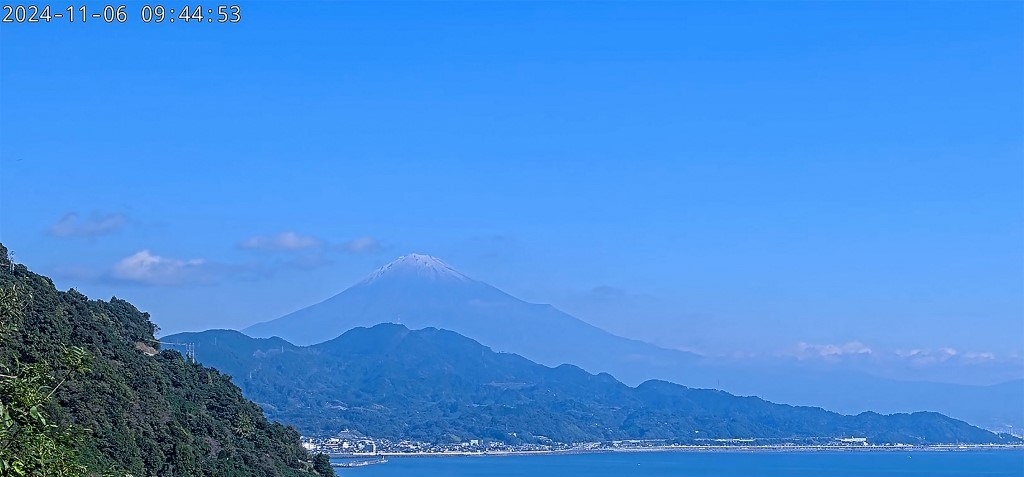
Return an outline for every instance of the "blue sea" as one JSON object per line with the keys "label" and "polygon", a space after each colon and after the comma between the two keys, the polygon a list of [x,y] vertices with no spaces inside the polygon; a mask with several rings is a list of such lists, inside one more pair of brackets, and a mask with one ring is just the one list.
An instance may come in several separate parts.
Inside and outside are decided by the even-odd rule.
{"label": "blue sea", "polygon": [[659,477],[861,477],[875,476],[896,477],[1024,477],[1024,451],[1016,450],[994,451],[940,451],[754,452],[670,452],[537,455],[531,456],[415,457],[392,457],[386,463],[354,468],[337,469],[339,477],[560,477],[571,476],[604,477],[634,476]]}

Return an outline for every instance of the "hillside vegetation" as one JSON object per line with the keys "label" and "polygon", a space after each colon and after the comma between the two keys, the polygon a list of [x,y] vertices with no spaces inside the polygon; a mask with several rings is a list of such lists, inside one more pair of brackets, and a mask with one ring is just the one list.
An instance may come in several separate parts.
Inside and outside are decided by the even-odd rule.
{"label": "hillside vegetation", "polygon": [[7,261],[7,249],[0,244],[0,402],[0,475],[69,475],[326,477],[334,474],[324,456],[313,457],[300,447],[298,431],[267,420],[259,407],[245,399],[229,377],[211,368],[188,362],[178,352],[160,349],[154,337],[157,327],[129,302],[115,298],[108,301],[91,300],[74,290],[60,293],[49,279]]}
{"label": "hillside vegetation", "polygon": [[219,330],[175,335],[173,339],[197,343],[199,359],[234,375],[248,397],[261,404],[271,417],[295,425],[305,433],[327,435],[348,427],[369,436],[443,443],[468,439],[488,439],[511,443],[541,441],[547,438],[564,443],[621,439],[668,439],[680,442],[694,442],[706,439],[756,438],[806,440],[859,436],[876,443],[909,443],[914,444],[1003,442],[1008,439],[937,413],[843,415],[818,408],[779,405],[754,397],[739,397],[721,391],[690,388],[664,381],[648,381],[636,387],[627,386],[607,374],[594,375],[570,364],[549,368],[513,354],[497,353],[473,340],[450,331],[429,328],[415,331],[396,324],[382,324],[369,328],[356,328],[333,340],[307,347],[295,346],[279,338],[255,339],[235,331]]}

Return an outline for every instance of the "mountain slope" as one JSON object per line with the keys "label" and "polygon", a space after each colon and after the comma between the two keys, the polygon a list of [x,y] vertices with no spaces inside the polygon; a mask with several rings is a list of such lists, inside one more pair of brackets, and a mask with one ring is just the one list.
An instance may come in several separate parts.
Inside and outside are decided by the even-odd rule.
{"label": "mountain slope", "polygon": [[509,442],[539,440],[542,436],[563,442],[637,438],[671,439],[686,442],[710,438],[756,438],[818,440],[851,435],[868,437],[873,442],[937,443],[942,442],[1000,442],[1002,437],[933,412],[884,416],[874,413],[846,416],[815,408],[778,405],[753,397],[737,397],[724,392],[689,388],[663,381],[648,381],[633,389],[607,374],[592,375],[570,364],[549,368],[513,354],[499,353],[454,332],[430,328],[414,331],[396,324],[383,324],[368,328],[356,328],[330,341],[307,347],[261,346],[261,341],[223,330],[172,335],[171,339],[196,343],[203,361],[230,370],[248,397],[262,404],[270,416],[294,424],[308,434],[332,434],[346,428],[377,437],[443,442],[479,438]]}
{"label": "mountain slope", "polygon": [[946,384],[901,382],[857,373],[822,372],[794,366],[751,366],[713,360],[613,335],[547,305],[531,304],[511,296],[487,284],[469,278],[436,258],[414,254],[395,260],[334,297],[272,321],[257,324],[243,330],[247,335],[261,337],[278,336],[302,346],[332,338],[355,327],[395,322],[414,328],[435,327],[454,331],[477,340],[496,350],[516,353],[549,367],[568,362],[594,373],[607,372],[631,386],[652,379],[661,379],[696,387],[715,387],[737,393],[757,395],[778,402],[821,406],[850,413],[872,410],[884,412],[936,411],[991,428],[1024,428],[1024,386],[984,387]]}
{"label": "mountain slope", "polygon": [[[230,476],[301,476],[334,475],[313,471],[313,458],[300,446],[296,430],[266,420],[260,408],[243,397],[228,375],[187,361],[175,351],[158,352],[154,338],[155,325],[130,303],[113,297],[109,302],[91,300],[74,290],[59,292],[50,280],[6,261],[7,250],[0,244],[0,285],[5,313],[0,318],[0,369],[10,372],[24,365],[50,366],[72,347],[82,348],[88,358],[88,371],[74,376],[57,389],[47,412],[62,424],[85,430],[85,463],[95,472],[113,471],[119,475]],[[9,399],[0,392],[0,402]]]}
{"label": "mountain slope", "polygon": [[558,310],[552,306],[527,303],[485,283],[468,278],[438,259],[424,255],[412,254],[400,258],[376,271],[364,280],[327,300],[274,320],[251,326],[241,331],[252,337],[279,337],[298,345],[309,345],[335,337],[357,326],[369,327],[379,323],[401,323],[413,328],[434,327],[451,330],[478,340],[499,351],[515,352],[543,364],[554,366],[564,363],[572,363],[587,369],[626,375],[641,367],[676,368],[693,365],[699,359],[696,355],[661,348],[639,341],[618,337]]}

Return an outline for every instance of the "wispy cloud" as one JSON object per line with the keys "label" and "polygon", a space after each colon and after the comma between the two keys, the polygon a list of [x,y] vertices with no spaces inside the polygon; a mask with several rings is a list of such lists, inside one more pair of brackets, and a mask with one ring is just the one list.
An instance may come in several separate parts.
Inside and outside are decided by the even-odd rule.
{"label": "wispy cloud", "polygon": [[[963,353],[951,347],[943,347],[934,350],[924,349],[896,350],[893,354],[899,358],[904,360],[911,364],[918,365],[928,365],[946,362],[958,358],[962,360],[965,357]],[[968,353],[973,356],[978,353]]]}
{"label": "wispy cloud", "polygon": [[365,254],[374,253],[382,249],[382,244],[375,238],[367,236],[356,238],[336,245],[337,249],[344,252],[356,254]]}
{"label": "wispy cloud", "polygon": [[987,362],[992,361],[997,359],[995,353],[987,352],[970,352],[962,354],[962,359],[968,362]]}
{"label": "wispy cloud", "polygon": [[964,352],[952,347],[942,347],[931,349],[914,348],[910,349],[882,350],[874,349],[858,340],[840,344],[812,344],[801,342],[788,351],[776,355],[804,360],[821,359],[833,361],[843,359],[869,358],[873,362],[918,368],[942,365],[973,365],[991,363],[997,361],[1021,361],[1016,355],[1011,354],[1003,356],[987,351],[972,351]]}
{"label": "wispy cloud", "polygon": [[852,341],[847,343],[837,344],[813,344],[802,342],[797,344],[792,354],[799,359],[813,358],[832,358],[844,356],[855,356],[870,355],[874,352],[871,348],[859,341]]}
{"label": "wispy cloud", "polygon": [[275,235],[265,236],[256,236],[246,239],[239,243],[239,247],[246,250],[267,251],[295,251],[315,249],[323,246],[324,242],[314,237],[302,235],[292,231],[287,231]]}
{"label": "wispy cloud", "polygon": [[48,233],[55,237],[93,237],[113,233],[122,228],[128,221],[126,216],[118,213],[106,214],[95,213],[85,218],[81,217],[75,212],[68,212],[49,227]]}
{"label": "wispy cloud", "polygon": [[266,278],[284,270],[307,270],[333,264],[331,253],[343,252],[356,254],[373,253],[381,248],[380,242],[371,237],[364,237],[333,245],[318,238],[289,231],[273,235],[251,237],[238,243],[239,248],[261,252],[282,252],[278,254],[263,254],[248,261],[234,262],[213,261],[202,258],[181,258],[158,255],[149,249],[144,249],[122,258],[110,266],[87,266],[68,264],[53,267],[54,276],[77,280],[110,281],[155,286],[176,286],[213,284],[227,278],[249,280]]}
{"label": "wispy cloud", "polygon": [[112,279],[146,285],[163,286],[172,286],[210,283],[214,280],[212,265],[203,259],[186,259],[172,258],[156,255],[147,250],[142,250],[120,260],[112,266],[109,274]]}
{"label": "wispy cloud", "polygon": [[[293,231],[287,231],[275,235],[259,236],[250,237],[238,243],[238,247],[245,250],[268,252],[301,252],[308,253],[331,252],[330,251],[354,254],[367,254],[379,252],[383,247],[379,240],[370,236],[364,236],[338,243],[332,243],[313,236],[303,235]],[[318,260],[326,263],[326,259]]]}

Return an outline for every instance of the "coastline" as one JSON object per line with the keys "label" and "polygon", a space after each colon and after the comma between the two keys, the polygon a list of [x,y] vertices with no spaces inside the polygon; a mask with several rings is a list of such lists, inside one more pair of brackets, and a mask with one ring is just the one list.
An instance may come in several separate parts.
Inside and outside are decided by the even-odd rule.
{"label": "coastline", "polygon": [[906,446],[768,446],[656,446],[640,448],[565,449],[559,450],[515,451],[481,451],[477,452],[463,451],[421,452],[384,452],[373,454],[355,454],[331,456],[331,459],[347,459],[421,457],[499,457],[622,453],[686,452],[691,453],[742,453],[763,452],[767,453],[832,452],[960,452],[983,451],[1024,451],[1024,445],[959,445]]}

